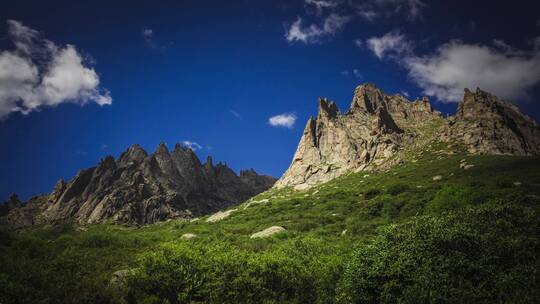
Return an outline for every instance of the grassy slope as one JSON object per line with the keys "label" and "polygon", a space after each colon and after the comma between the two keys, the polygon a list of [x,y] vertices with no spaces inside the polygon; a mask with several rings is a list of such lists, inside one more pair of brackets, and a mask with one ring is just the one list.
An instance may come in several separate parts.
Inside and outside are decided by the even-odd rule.
{"label": "grassy slope", "polygon": [[[535,200],[540,199],[540,157],[488,156],[472,156],[459,153],[455,155],[446,155],[442,145],[432,145],[430,150],[419,154],[411,153],[407,162],[386,172],[349,174],[307,191],[295,191],[288,188],[268,191],[237,207],[237,211],[228,218],[215,223],[205,222],[206,216],[194,222],[172,221],[141,227],[127,227],[111,225],[95,225],[77,229],[69,227],[45,228],[15,235],[7,232],[0,232],[0,264],[0,283],[7,285],[14,297],[30,285],[35,290],[41,290],[45,280],[57,286],[71,280],[89,280],[82,285],[92,286],[90,291],[83,287],[79,294],[90,293],[106,287],[113,271],[135,267],[138,254],[150,251],[156,246],[165,242],[194,242],[198,244],[224,243],[247,252],[266,252],[294,240],[316,238],[330,250],[339,255],[346,256],[359,244],[372,238],[383,225],[403,222],[415,215],[435,214],[473,204],[480,204],[492,199],[506,198],[516,202],[531,197]],[[251,234],[274,225],[283,226],[287,231],[266,239],[250,239]],[[180,239],[183,233],[195,233],[198,237],[189,241]],[[460,169],[459,164],[462,159],[475,166],[468,170]],[[62,296],[49,294],[43,290],[42,299]],[[443,177],[441,181],[432,181],[437,174]]]}

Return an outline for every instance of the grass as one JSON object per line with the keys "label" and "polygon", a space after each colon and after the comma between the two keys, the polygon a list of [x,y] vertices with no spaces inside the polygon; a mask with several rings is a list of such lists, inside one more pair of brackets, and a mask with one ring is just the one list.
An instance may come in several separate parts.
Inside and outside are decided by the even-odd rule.
{"label": "grass", "polygon": [[[51,303],[58,302],[127,302],[126,292],[110,286],[109,281],[115,270],[142,268],[141,260],[171,244],[180,246],[182,250],[199,250],[218,260],[228,260],[222,255],[229,253],[253,262],[247,266],[262,269],[273,260],[267,254],[273,254],[286,261],[291,249],[298,250],[300,242],[306,241],[314,255],[310,261],[303,261],[302,267],[317,267],[326,269],[325,280],[318,285],[330,285],[319,290],[335,290],[348,259],[355,250],[373,240],[380,232],[381,227],[406,223],[420,216],[443,216],[448,212],[481,205],[497,200],[503,200],[516,205],[538,205],[540,201],[540,157],[492,156],[471,156],[458,151],[454,156],[439,152],[447,149],[447,144],[434,144],[422,153],[408,150],[409,160],[387,171],[348,174],[306,191],[296,191],[290,188],[272,189],[256,196],[241,205],[226,219],[213,223],[205,222],[206,216],[194,221],[175,220],[139,227],[100,224],[83,227],[45,227],[31,231],[13,233],[4,228],[0,232],[0,285],[7,286],[0,303],[31,302]],[[287,231],[265,239],[250,239],[251,234],[275,225],[284,227]],[[293,294],[284,291],[280,294],[269,293],[268,297],[280,302]],[[475,167],[467,170],[461,169],[459,165],[462,158]],[[185,233],[195,233],[197,237],[188,241],[180,238]],[[313,302],[332,301],[320,294]],[[165,299],[148,290],[145,295],[151,294],[158,301]],[[332,272],[320,265],[333,265]],[[432,179],[435,175],[443,176],[439,182]],[[265,277],[259,284],[269,284]],[[259,278],[253,272],[250,278]],[[279,275],[290,275],[285,271]]]}

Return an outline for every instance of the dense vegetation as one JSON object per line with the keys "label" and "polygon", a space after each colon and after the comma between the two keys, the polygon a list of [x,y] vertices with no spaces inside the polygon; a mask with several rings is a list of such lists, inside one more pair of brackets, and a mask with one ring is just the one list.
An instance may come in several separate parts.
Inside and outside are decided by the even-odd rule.
{"label": "dense vegetation", "polygon": [[[0,303],[328,303],[531,303],[540,298],[539,268],[540,234],[540,157],[442,155],[434,146],[432,151],[391,170],[375,173],[360,173],[347,175],[306,191],[284,189],[268,191],[237,207],[230,217],[215,223],[206,222],[204,218],[194,221],[172,221],[141,227],[128,227],[104,224],[81,227],[66,225],[14,233],[5,227],[0,230]],[[287,230],[268,238],[250,239],[250,234],[275,225],[283,226]],[[467,170],[459,168],[461,158],[476,166]],[[188,241],[180,237],[187,232],[197,235]],[[435,175],[443,178],[434,182]]]}

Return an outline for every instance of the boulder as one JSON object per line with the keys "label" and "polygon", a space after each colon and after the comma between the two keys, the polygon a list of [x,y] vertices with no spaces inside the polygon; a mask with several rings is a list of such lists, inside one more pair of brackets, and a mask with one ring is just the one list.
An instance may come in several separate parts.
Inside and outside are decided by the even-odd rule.
{"label": "boulder", "polygon": [[191,233],[186,233],[182,235],[181,238],[183,240],[190,240],[196,237],[198,235]]}
{"label": "boulder", "polygon": [[286,229],[280,226],[272,226],[268,228],[258,232],[252,234],[250,238],[263,238],[268,237],[281,232],[286,231]]}
{"label": "boulder", "polygon": [[211,223],[220,221],[228,217],[234,212],[238,209],[229,209],[231,210],[223,211],[219,211],[211,215],[211,216],[207,218],[206,222],[211,222]]}

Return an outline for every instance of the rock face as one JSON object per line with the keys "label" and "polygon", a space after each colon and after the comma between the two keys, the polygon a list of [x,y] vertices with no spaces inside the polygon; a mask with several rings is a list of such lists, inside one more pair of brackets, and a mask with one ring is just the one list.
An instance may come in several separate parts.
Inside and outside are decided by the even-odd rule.
{"label": "rock face", "polygon": [[448,120],[448,124],[441,134],[444,139],[451,139],[459,141],[468,147],[469,153],[531,155],[540,153],[540,129],[537,123],[521,113],[516,106],[479,89],[474,93],[465,88],[464,100],[459,105],[456,115]]}
{"label": "rock face", "polygon": [[71,221],[81,224],[104,222],[139,224],[145,224],[175,218],[189,218],[214,212],[245,200],[271,187],[275,181],[273,177],[259,175],[252,170],[242,172],[239,176],[224,164],[213,165],[210,156],[205,164],[201,164],[194,152],[190,149],[177,144],[172,152],[164,144],[160,144],[155,153],[150,155],[138,145],[132,146],[117,159],[107,156],[95,167],[79,171],[77,175],[69,182],[61,180],[56,184],[51,194],[32,199],[22,207],[13,209],[7,217],[8,222],[16,227],[24,227],[44,223],[53,223]]}
{"label": "rock face", "polygon": [[534,121],[519,112],[515,106],[479,89],[475,94],[466,89],[464,100],[460,103],[456,115],[444,119],[439,112],[434,111],[427,96],[411,102],[401,95],[387,95],[372,84],[363,84],[356,88],[350,109],[342,115],[335,103],[323,98],[319,100],[319,112],[316,118],[309,118],[291,165],[275,186],[279,187],[292,186],[298,189],[305,189],[351,171],[375,170],[388,168],[405,160],[405,151],[425,146],[434,141],[439,141],[462,144],[470,153],[527,155],[540,153],[540,128]]}
{"label": "rock face", "polygon": [[[277,187],[288,186],[294,186],[299,189],[306,188],[339,176],[351,170],[359,171],[373,167],[394,164],[397,160],[392,158],[404,142],[410,142],[414,136],[414,131],[426,126],[435,121],[441,120],[440,114],[433,111],[427,99],[423,99],[411,102],[399,95],[388,96],[372,84],[363,84],[356,89],[350,109],[347,113],[341,114],[334,103],[324,99],[319,99],[319,112],[317,117],[309,119],[290,167],[283,176],[276,184]],[[409,130],[411,125],[417,126],[414,130]]]}

